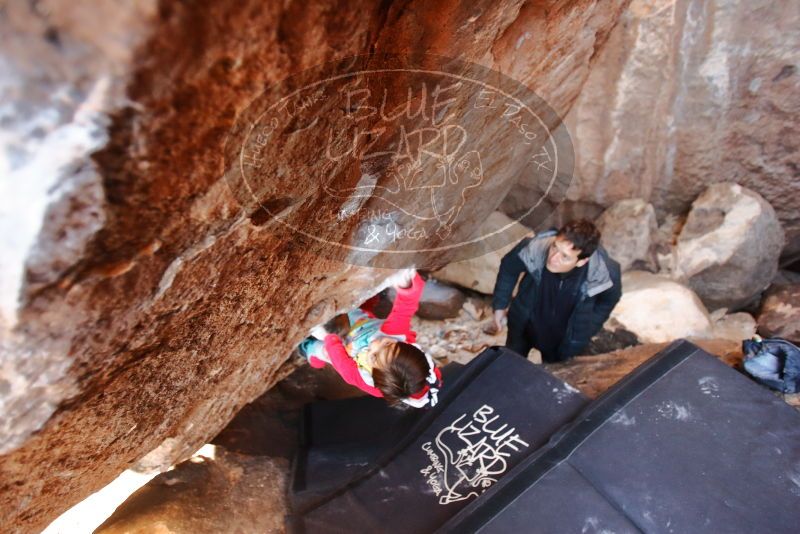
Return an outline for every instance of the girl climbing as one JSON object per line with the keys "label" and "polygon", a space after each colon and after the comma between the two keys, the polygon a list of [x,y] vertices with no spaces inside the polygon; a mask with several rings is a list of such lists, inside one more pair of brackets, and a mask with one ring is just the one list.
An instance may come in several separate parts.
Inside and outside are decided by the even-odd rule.
{"label": "girl climbing", "polygon": [[395,281],[396,297],[389,315],[385,320],[376,318],[369,305],[335,317],[324,326],[317,326],[298,348],[300,354],[307,358],[311,367],[322,368],[329,362],[346,382],[373,396],[385,398],[390,405],[420,407],[435,405],[441,382],[441,373],[431,358],[415,344],[416,334],[411,328],[410,319],[416,313],[425,282],[414,269],[409,269],[397,274]]}

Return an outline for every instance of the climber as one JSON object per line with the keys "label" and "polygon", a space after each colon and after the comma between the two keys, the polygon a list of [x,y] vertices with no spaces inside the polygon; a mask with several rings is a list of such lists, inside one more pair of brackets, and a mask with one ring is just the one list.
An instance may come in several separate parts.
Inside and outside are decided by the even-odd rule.
{"label": "climber", "polygon": [[[495,327],[499,333],[507,321],[508,329],[506,346],[525,357],[533,346],[540,351],[544,362],[564,361],[578,354],[601,328],[621,296],[620,267],[599,244],[600,234],[594,224],[585,220],[576,220],[565,225],[559,230],[545,232],[533,238],[525,238],[503,257],[493,293],[493,303]],[[512,301],[512,294],[521,273],[525,273],[516,296]]]}
{"label": "climber", "polygon": [[430,356],[414,343],[417,334],[410,328],[411,317],[416,313],[425,282],[414,269],[407,269],[394,276],[394,284],[397,294],[390,313],[385,320],[376,318],[370,307],[365,305],[358,309],[338,315],[324,325],[314,327],[310,335],[298,346],[298,353],[307,358],[311,367],[322,368],[329,362],[346,382],[375,397],[382,397],[391,405],[397,407],[409,406],[419,408],[436,404],[441,383],[441,373]]}

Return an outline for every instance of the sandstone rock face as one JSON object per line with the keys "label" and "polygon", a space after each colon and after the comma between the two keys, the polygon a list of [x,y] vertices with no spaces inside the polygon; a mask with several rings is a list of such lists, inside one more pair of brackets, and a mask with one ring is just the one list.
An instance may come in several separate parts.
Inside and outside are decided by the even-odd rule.
{"label": "sandstone rock face", "polygon": [[754,301],[770,284],[778,271],[778,260],[784,241],[784,235],[773,209],[760,195],[735,184],[714,184],[707,189],[693,204],[686,222],[679,236],[675,253],[675,276],[689,285],[710,309],[726,308],[735,309]]}
{"label": "sandstone rock face", "polygon": [[[549,102],[557,115],[568,111],[626,0],[525,3],[519,0],[469,2],[335,3],[331,2],[143,3],[122,7],[116,1],[53,1],[4,6],[0,23],[11,82],[3,85],[3,99],[21,122],[2,120],[23,150],[10,149],[13,191],[2,196],[25,208],[2,226],[29,237],[2,258],[2,415],[0,452],[0,515],[14,531],[36,532],[61,512],[144,456],[163,466],[184,458],[218,432],[240,407],[274,384],[290,351],[311,327],[379,292],[388,272],[353,266],[370,264],[370,253],[356,259],[330,253],[322,239],[335,236],[343,251],[358,242],[374,220],[386,223],[373,196],[379,177],[391,177],[382,159],[360,161],[361,150],[375,145],[375,101],[298,100],[290,111],[303,120],[282,123],[282,145],[268,145],[272,115],[259,115],[262,96],[289,90],[280,80],[325,62],[350,66],[341,58],[372,52],[400,52],[424,65],[428,53],[462,58],[517,78]],[[447,179],[486,179],[482,195],[461,196],[460,211],[445,211],[451,236],[466,237],[494,210],[518,176],[530,171],[510,137],[521,133],[502,120],[486,123],[474,113],[465,124],[495,149],[481,161],[467,156],[442,168]],[[450,250],[435,248],[446,238],[431,222],[430,232],[386,247],[413,246],[407,264],[440,266],[452,259]],[[327,147],[343,150],[325,159],[312,125],[340,132]],[[323,201],[305,194],[323,185],[352,195]],[[385,81],[389,103],[406,98],[406,87]],[[246,166],[259,178],[247,198],[241,178]],[[259,154],[233,150],[243,138],[264,148]],[[20,196],[29,177],[39,177],[32,199]],[[346,142],[356,123],[364,126],[351,145]],[[415,208],[423,195],[402,197]],[[76,135],[75,143],[63,143],[66,132]],[[489,252],[500,245],[477,242]],[[338,158],[352,148],[357,157]]]}
{"label": "sandstone rock face", "polygon": [[501,212],[493,212],[482,225],[481,232],[485,234],[490,233],[500,228],[511,226],[511,231],[516,238],[508,245],[498,250],[490,251],[483,255],[467,260],[450,263],[445,267],[433,273],[434,278],[488,295],[492,294],[497,275],[502,257],[523,238],[534,235],[529,228],[516,222]]}
{"label": "sandstone rock face", "polygon": [[219,532],[283,532],[287,507],[286,500],[288,461],[258,456],[249,456],[228,452],[223,448],[217,447],[213,458],[197,456],[156,477],[132,495],[94,532],[108,534],[143,533],[147,532],[165,534],[193,534]]}
{"label": "sandstone rock face", "polygon": [[660,343],[688,337],[711,338],[712,324],[707,311],[698,297],[691,289],[665,277],[641,271],[630,271],[622,275],[622,297],[612,312],[609,322],[616,323],[634,334],[644,343]]}
{"label": "sandstone rock face", "polygon": [[762,304],[758,319],[758,333],[765,337],[781,337],[800,345],[800,283],[792,285],[774,286],[769,289]]}
{"label": "sandstone rock face", "polygon": [[601,51],[581,95],[566,118],[576,152],[576,177],[567,196],[571,201],[609,205],[620,199],[642,198],[653,203],[660,219],[665,213],[685,213],[694,199],[712,182],[736,182],[761,194],[775,209],[787,233],[787,252],[800,250],[800,211],[796,208],[800,192],[795,156],[800,143],[800,100],[795,97],[800,87],[800,31],[800,4],[796,2],[717,0],[633,0]]}
{"label": "sandstone rock face", "polygon": [[[89,2],[50,2],[33,5],[17,2],[4,4],[0,27],[3,37],[2,62],[3,82],[0,91],[4,105],[0,115],[0,173],[2,180],[0,199],[0,407],[0,454],[15,448],[49,419],[61,401],[76,393],[70,380],[62,380],[71,365],[69,340],[55,333],[33,336],[34,320],[17,334],[11,329],[24,318],[18,307],[23,283],[31,293],[53,284],[58,274],[68,271],[83,258],[90,237],[106,222],[105,201],[98,171],[88,154],[108,141],[106,108],[124,100],[126,76],[134,60],[134,47],[141,42],[155,10],[155,2],[144,1],[122,7],[110,2],[93,5]],[[82,20],[104,20],[106,31],[97,32]],[[40,316],[36,322],[59,323],[58,328],[70,328],[58,318]],[[50,231],[41,228],[46,220]],[[48,204],[60,196],[61,202]]]}
{"label": "sandstone rock face", "polygon": [[604,212],[597,222],[597,226],[601,233],[603,245],[609,253],[620,265],[622,272],[627,271],[637,261],[652,263],[651,258],[651,248],[653,235],[658,229],[655,211],[650,204],[640,199],[628,199],[616,202]]}

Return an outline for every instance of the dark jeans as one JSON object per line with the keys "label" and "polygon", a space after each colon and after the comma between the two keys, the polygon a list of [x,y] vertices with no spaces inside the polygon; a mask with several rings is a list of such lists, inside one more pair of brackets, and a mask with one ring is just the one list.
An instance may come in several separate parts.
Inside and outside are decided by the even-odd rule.
{"label": "dark jeans", "polygon": [[558,345],[561,340],[553,339],[546,340],[545,346],[537,340],[535,329],[531,323],[520,324],[520,322],[509,319],[508,326],[508,332],[505,346],[513,351],[526,358],[531,348],[535,348],[541,352],[542,361],[550,363],[559,361],[558,354]]}
{"label": "dark jeans", "polygon": [[795,393],[800,392],[800,348],[788,341],[779,338],[759,340],[744,340],[742,346],[745,356],[744,365],[745,371],[762,384],[785,393]]}
{"label": "dark jeans", "polygon": [[505,345],[509,349],[526,358],[531,348],[535,346],[535,341],[533,336],[533,332],[531,328],[527,328],[516,321],[509,320],[508,324],[507,337]]}

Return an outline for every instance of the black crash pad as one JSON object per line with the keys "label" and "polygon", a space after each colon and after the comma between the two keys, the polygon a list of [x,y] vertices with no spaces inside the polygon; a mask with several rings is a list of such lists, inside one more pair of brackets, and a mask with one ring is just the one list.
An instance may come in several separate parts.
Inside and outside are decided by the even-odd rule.
{"label": "black crash pad", "polygon": [[545,444],[553,433],[574,418],[589,402],[578,391],[518,355],[503,348],[488,349],[458,372],[456,377],[446,377],[438,405],[432,409],[388,413],[379,399],[356,399],[313,405],[307,415],[304,442],[294,467],[291,496],[293,511],[289,525],[294,532],[324,533],[369,531],[413,533],[433,531],[462,508],[482,494],[518,463]]}
{"label": "black crash pad", "polygon": [[[331,401],[319,401],[305,406],[301,428],[300,446],[293,465],[290,501],[292,509],[305,509],[334,492],[371,467],[400,441],[425,411],[413,409],[402,410],[392,409],[381,399],[369,396]],[[464,368],[460,363],[450,363],[442,370],[444,383],[449,384],[458,377]]]}
{"label": "black crash pad", "polygon": [[688,342],[676,342],[650,360],[594,402],[548,444],[522,462],[493,487],[441,527],[440,532],[541,533],[567,532],[730,533],[800,533],[800,414],[776,396]]}

